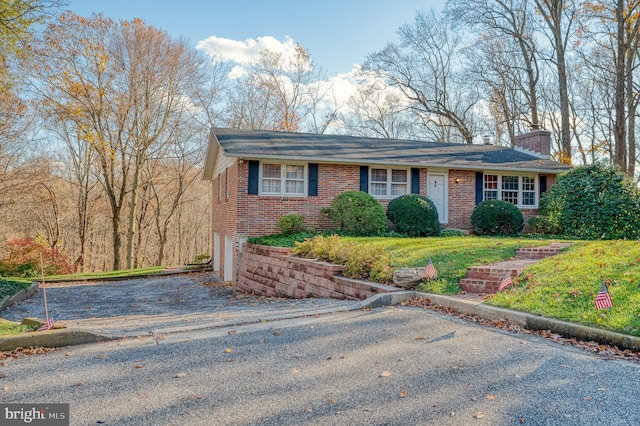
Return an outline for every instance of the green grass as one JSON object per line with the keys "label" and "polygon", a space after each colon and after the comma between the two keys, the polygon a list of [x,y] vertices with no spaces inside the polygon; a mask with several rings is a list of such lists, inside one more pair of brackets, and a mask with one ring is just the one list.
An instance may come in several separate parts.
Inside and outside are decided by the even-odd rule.
{"label": "green grass", "polygon": [[13,335],[23,333],[32,330],[29,326],[20,324],[5,320],[0,317],[0,336],[5,335]]}
{"label": "green grass", "polygon": [[[577,323],[596,326],[640,337],[640,244],[636,241],[619,241],[606,241],[579,242],[562,254],[545,259],[529,267],[525,271],[516,281],[512,288],[492,297],[487,303],[494,305]],[[593,303],[595,297],[604,282],[609,284],[608,288],[614,304],[614,308],[596,310]]]}
{"label": "green grass", "polygon": [[454,294],[460,291],[459,281],[466,276],[467,268],[474,266],[506,260],[514,256],[516,249],[524,247],[549,245],[550,241],[509,238],[465,236],[455,236],[451,237],[415,238],[350,238],[356,241],[381,247],[392,255],[392,268],[413,267],[424,267],[431,257],[434,266],[438,271],[439,279],[422,285],[416,290],[445,294]]}
{"label": "green grass", "polygon": [[21,290],[28,287],[31,283],[31,281],[27,279],[17,278],[0,278],[0,300],[4,299],[5,297],[14,295]]}

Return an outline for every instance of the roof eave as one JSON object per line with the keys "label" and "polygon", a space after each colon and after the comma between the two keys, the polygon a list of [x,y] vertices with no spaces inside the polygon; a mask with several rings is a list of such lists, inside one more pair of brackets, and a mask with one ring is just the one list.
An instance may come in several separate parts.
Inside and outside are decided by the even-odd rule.
{"label": "roof eave", "polygon": [[255,160],[259,161],[264,159],[271,160],[301,162],[309,162],[331,164],[350,164],[355,165],[364,164],[387,165],[385,166],[395,165],[405,167],[436,168],[441,169],[472,170],[476,171],[481,170],[494,170],[524,172],[532,173],[555,174],[560,174],[569,170],[569,167],[556,169],[540,167],[526,167],[521,165],[508,167],[502,166],[498,166],[492,167],[486,164],[480,165],[449,164],[440,162],[436,163],[425,162],[421,163],[402,163],[390,161],[378,160],[359,160],[339,159],[322,157],[284,156],[263,155],[258,157],[249,154],[244,155],[235,152],[232,156],[246,160]]}
{"label": "roof eave", "polygon": [[215,177],[213,175],[217,157],[219,152],[221,148],[221,145],[216,136],[212,128],[209,135],[209,138],[205,160],[205,162],[202,174],[202,180],[211,180]]}

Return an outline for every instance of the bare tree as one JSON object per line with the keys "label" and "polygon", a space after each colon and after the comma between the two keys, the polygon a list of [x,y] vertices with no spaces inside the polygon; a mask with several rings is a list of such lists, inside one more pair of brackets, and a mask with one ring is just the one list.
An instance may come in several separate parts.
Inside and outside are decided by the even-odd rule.
{"label": "bare tree", "polygon": [[[526,117],[531,129],[537,129],[541,126],[538,112],[538,94],[537,86],[540,73],[537,61],[537,48],[533,24],[533,11],[529,0],[450,0],[447,5],[449,13],[462,18],[469,28],[481,30],[478,42],[471,51],[489,53],[482,61],[478,61],[478,54],[474,55],[474,59],[471,63],[480,67],[486,66],[491,68],[504,83],[510,82],[509,88],[513,84],[524,98],[526,103],[528,113]],[[496,90],[499,86],[491,83],[496,80],[490,78],[485,80]],[[506,91],[503,95],[495,94],[495,96],[508,98],[509,94]],[[505,61],[500,61],[500,57],[510,59],[508,67]],[[499,51],[496,47],[503,48]]]}
{"label": "bare tree", "polygon": [[127,206],[129,215],[126,231],[127,239],[127,268],[132,267],[136,209],[139,189],[144,184],[140,180],[144,164],[155,151],[170,139],[186,113],[193,107],[188,97],[190,88],[197,86],[191,80],[197,77],[198,58],[194,50],[181,41],[173,40],[163,32],[147,25],[140,20],[116,23],[101,16],[83,18],[69,12],[61,16],[58,23],[49,25],[42,43],[33,48],[43,59],[36,70],[40,83],[37,87],[49,114],[57,116],[62,120],[72,120],[80,131],[81,138],[92,147],[98,158],[101,180],[111,207],[113,250],[113,269],[121,269],[122,232],[121,219]]}
{"label": "bare tree", "polygon": [[451,141],[452,137],[445,127],[452,127],[457,133],[458,137],[467,143],[472,143],[474,138],[473,119],[474,107],[479,99],[477,90],[471,85],[467,85],[461,75],[461,64],[458,50],[461,46],[461,38],[447,18],[432,11],[428,13],[419,12],[412,24],[405,24],[399,30],[400,44],[390,44],[382,51],[369,55],[364,67],[382,74],[388,79],[389,83],[401,90],[410,102],[411,107],[425,125],[439,127],[445,139]]}
{"label": "bare tree", "polygon": [[342,128],[348,133],[368,137],[391,139],[413,138],[412,130],[417,124],[414,116],[411,116],[408,100],[395,87],[387,85],[382,76],[374,72],[368,72],[360,71],[359,86],[355,94],[351,96],[346,106],[346,110],[339,115]]}
{"label": "bare tree", "polygon": [[244,75],[237,79],[229,97],[227,124],[235,128],[276,130],[280,131],[303,131],[323,133],[335,118],[338,107],[336,101],[327,103],[332,89],[331,84],[326,81],[326,75],[322,69],[313,63],[309,51],[297,44],[293,56],[267,50],[262,51],[259,62],[250,67]]}
{"label": "bare tree", "polygon": [[577,18],[577,6],[573,0],[534,0],[540,15],[550,32],[549,38],[552,43],[557,76],[558,94],[560,102],[560,108],[561,126],[560,130],[561,146],[559,161],[571,165],[572,156],[570,123],[570,115],[567,68],[567,54],[568,44],[575,29],[574,25]]}

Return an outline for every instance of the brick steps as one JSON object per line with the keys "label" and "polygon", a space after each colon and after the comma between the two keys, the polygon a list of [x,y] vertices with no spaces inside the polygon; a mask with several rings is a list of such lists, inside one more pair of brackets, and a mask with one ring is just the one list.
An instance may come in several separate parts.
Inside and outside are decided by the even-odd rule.
{"label": "brick steps", "polygon": [[548,246],[521,248],[516,251],[516,257],[510,260],[501,262],[468,268],[466,278],[460,280],[460,285],[463,291],[470,293],[475,293],[492,294],[497,292],[500,281],[504,278],[507,273],[513,278],[521,274],[525,268],[541,259],[558,254],[571,244],[564,243],[554,243]]}

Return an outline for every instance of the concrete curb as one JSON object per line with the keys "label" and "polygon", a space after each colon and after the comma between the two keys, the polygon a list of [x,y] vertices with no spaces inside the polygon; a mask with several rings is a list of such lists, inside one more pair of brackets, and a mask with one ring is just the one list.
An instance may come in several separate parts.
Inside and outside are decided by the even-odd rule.
{"label": "concrete curb", "polygon": [[490,320],[507,320],[511,323],[519,325],[529,330],[549,330],[564,337],[573,338],[584,341],[593,341],[601,343],[614,345],[621,349],[629,349],[635,351],[640,351],[640,338],[611,331],[539,316],[527,313],[515,311],[449,296],[411,291],[404,291],[391,294],[380,294],[363,301],[363,308],[372,308],[399,304],[412,297],[421,297],[429,300],[434,304],[455,309],[461,313],[476,315],[482,318]]}
{"label": "concrete curb", "polygon": [[113,340],[114,338],[99,335],[83,330],[61,329],[55,329],[47,331],[23,333],[18,335],[14,335],[0,336],[0,351],[10,351],[20,347],[26,348],[31,347],[59,347]]}
{"label": "concrete curb", "polygon": [[[270,321],[276,321],[365,309],[369,309],[397,305],[410,298],[417,297],[429,299],[433,304],[455,309],[461,313],[475,315],[490,320],[505,320],[530,330],[549,330],[565,337],[614,345],[621,349],[640,351],[640,338],[610,331],[538,316],[530,314],[487,305],[476,302],[449,296],[411,291],[398,291],[398,292],[378,294],[348,307],[338,307],[320,308],[312,313],[307,312],[296,314],[279,314],[244,323],[232,324],[227,323],[216,326],[175,327],[168,329],[154,330],[153,333],[171,334],[185,332],[190,332]],[[5,351],[12,350],[18,347],[42,346],[49,347],[58,347],[130,338],[135,336],[111,336],[101,335],[84,330],[62,329],[55,329],[48,331],[0,337],[0,350]]]}

